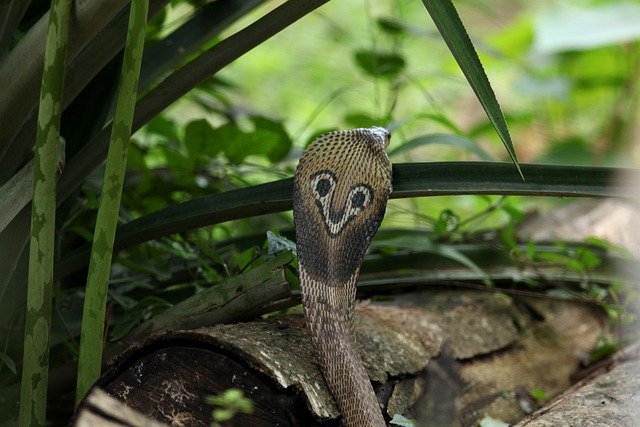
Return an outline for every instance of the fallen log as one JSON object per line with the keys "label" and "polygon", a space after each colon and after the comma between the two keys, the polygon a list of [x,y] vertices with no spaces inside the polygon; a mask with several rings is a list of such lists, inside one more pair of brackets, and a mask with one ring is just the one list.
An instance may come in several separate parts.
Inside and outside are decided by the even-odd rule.
{"label": "fallen log", "polygon": [[[507,422],[516,422],[527,414],[516,398],[517,390],[540,389],[554,397],[570,385],[570,378],[606,329],[606,316],[598,308],[572,302],[524,297],[509,297],[501,293],[474,291],[433,290],[397,296],[391,301],[362,303],[356,308],[355,331],[363,359],[385,413],[389,419],[396,414],[412,417],[434,416],[421,413],[420,408],[435,406],[441,408],[442,389],[429,393],[429,383],[434,384],[433,366],[453,366],[454,404],[446,415],[466,425],[472,424],[485,415]],[[176,425],[210,425],[212,407],[205,402],[205,395],[217,395],[230,388],[239,388],[253,403],[253,414],[237,414],[232,425],[255,426],[278,425],[338,425],[339,415],[316,366],[301,314],[293,313],[254,321],[159,334],[132,346],[115,359],[96,385],[128,406],[153,419]]]}

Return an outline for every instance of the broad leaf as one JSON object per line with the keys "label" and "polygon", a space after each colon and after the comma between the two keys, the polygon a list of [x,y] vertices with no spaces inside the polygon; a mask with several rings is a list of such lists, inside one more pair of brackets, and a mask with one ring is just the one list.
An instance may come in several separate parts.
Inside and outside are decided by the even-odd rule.
{"label": "broad leaf", "polygon": [[217,140],[215,131],[206,119],[199,119],[191,122],[186,126],[185,130],[184,145],[192,157],[203,156],[212,157],[221,152],[223,148],[219,141]]}
{"label": "broad leaf", "polygon": [[257,130],[266,131],[271,134],[270,137],[275,137],[274,144],[266,154],[268,159],[273,163],[278,162],[286,158],[290,151],[293,143],[288,133],[282,123],[263,116],[252,116],[251,118]]}
{"label": "broad leaf", "polygon": [[370,50],[361,50],[356,52],[354,57],[357,64],[366,74],[376,78],[383,77],[388,78],[392,78],[398,75],[405,68],[405,61],[403,57],[395,53],[383,53]]}

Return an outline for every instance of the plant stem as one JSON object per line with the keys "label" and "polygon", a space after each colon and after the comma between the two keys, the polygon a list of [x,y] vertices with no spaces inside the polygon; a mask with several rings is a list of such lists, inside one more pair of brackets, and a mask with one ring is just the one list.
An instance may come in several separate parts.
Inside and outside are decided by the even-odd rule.
{"label": "plant stem", "polygon": [[44,426],[46,422],[46,412],[49,354],[53,277],[57,166],[59,154],[58,148],[62,98],[71,0],[53,0],[49,19],[38,118],[33,173],[33,200],[31,220],[31,233],[24,348],[19,417],[19,426]]}
{"label": "plant stem", "polygon": [[94,234],[83,312],[78,369],[78,377],[76,393],[76,402],[80,401],[100,374],[102,360],[103,340],[106,300],[114,241],[127,158],[134,109],[137,97],[137,91],[145,34],[148,9],[148,0],[132,0],[120,82],[114,120],[107,159],[100,202]]}

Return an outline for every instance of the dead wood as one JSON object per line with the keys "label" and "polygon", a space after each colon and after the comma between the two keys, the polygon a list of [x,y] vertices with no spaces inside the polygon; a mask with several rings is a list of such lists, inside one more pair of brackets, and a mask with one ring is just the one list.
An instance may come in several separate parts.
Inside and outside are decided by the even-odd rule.
{"label": "dead wood", "polygon": [[[514,299],[501,294],[473,291],[441,291],[398,296],[394,301],[359,304],[355,321],[355,330],[364,362],[387,415],[419,416],[415,406],[425,406],[420,396],[429,394],[430,366],[444,365],[453,366],[450,376],[458,378],[454,418],[466,425],[474,423],[486,413],[500,420],[515,422],[525,415],[515,397],[517,388],[539,388],[554,396],[570,386],[570,377],[580,365],[582,355],[588,353],[604,330],[606,322],[603,313],[591,307],[569,302],[523,298]],[[209,425],[211,409],[203,400],[204,396],[218,394],[231,387],[240,388],[254,403],[254,414],[236,416],[233,424],[242,426],[337,424],[338,413],[315,364],[302,316],[294,313],[246,323],[220,325],[188,331],[170,332],[153,337],[129,349],[116,360],[97,385],[138,411],[154,419],[178,425]],[[440,356],[444,341],[448,343],[449,360]]]}
{"label": "dead wood", "polygon": [[81,427],[167,427],[167,424],[158,422],[151,419],[130,408],[121,401],[112,397],[99,388],[95,388],[87,398],[83,407],[77,414],[76,426]]}

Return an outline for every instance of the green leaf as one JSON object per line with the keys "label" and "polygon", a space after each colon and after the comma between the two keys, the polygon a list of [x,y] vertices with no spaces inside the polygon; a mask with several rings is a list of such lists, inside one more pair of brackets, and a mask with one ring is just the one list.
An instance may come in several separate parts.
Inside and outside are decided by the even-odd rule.
{"label": "green leaf", "polygon": [[145,152],[137,145],[134,143],[129,145],[128,160],[127,165],[129,169],[139,170],[141,171],[147,169],[147,166],[145,162]]}
{"label": "green leaf", "polygon": [[356,52],[354,57],[357,65],[368,75],[377,78],[382,77],[387,78],[391,78],[395,77],[404,70],[405,64],[405,60],[401,55],[394,53],[383,53],[370,50],[360,50]]}
{"label": "green leaf", "polygon": [[144,128],[145,131],[162,137],[167,140],[171,141],[175,141],[179,140],[177,126],[174,121],[168,118],[164,115],[158,115],[147,123]]}
{"label": "green leaf", "polygon": [[429,13],[479,100],[506,148],[522,179],[525,179],[518,162],[517,158],[505,120],[495,95],[472,43],[463,25],[451,0],[422,0]]}
{"label": "green leaf", "polygon": [[15,375],[17,375],[17,372],[15,363],[12,358],[5,353],[4,352],[0,352],[0,362],[4,365]]}
{"label": "green leaf", "polygon": [[416,425],[416,421],[411,419],[409,419],[399,414],[394,414],[393,418],[390,420],[390,424],[393,425],[397,425],[403,427],[413,427]]}
{"label": "green leaf", "polygon": [[212,418],[217,421],[224,422],[222,421],[227,421],[231,419],[235,416],[235,411],[232,410],[232,409],[221,408],[213,410],[212,414]]}
{"label": "green leaf", "polygon": [[406,31],[405,26],[402,22],[394,19],[388,18],[378,18],[376,21],[377,26],[383,31],[391,35],[406,35]]}
{"label": "green leaf", "polygon": [[434,231],[439,234],[444,234],[449,233],[456,230],[460,221],[459,217],[450,210],[446,209],[441,212],[437,220],[434,225]]}
{"label": "green leaf", "polygon": [[596,236],[590,236],[585,239],[585,243],[596,248],[615,253],[615,254],[624,258],[633,258],[633,257],[629,250],[621,245],[616,244],[603,239]]}
{"label": "green leaf", "polygon": [[517,253],[518,249],[516,236],[514,224],[513,222],[509,222],[506,226],[499,230],[500,239],[508,252],[512,252]]}
{"label": "green leaf", "polygon": [[612,355],[618,351],[620,346],[615,342],[605,337],[599,339],[596,347],[593,351],[591,355],[591,359],[592,363],[599,361],[608,357]]}
{"label": "green leaf", "polygon": [[579,248],[576,253],[577,258],[578,260],[586,271],[590,271],[596,268],[601,265],[602,261],[601,257],[591,250],[587,248]]}
{"label": "green leaf", "polygon": [[420,147],[435,144],[449,145],[469,151],[477,155],[481,160],[491,161],[494,159],[474,141],[465,137],[457,135],[441,134],[431,134],[419,137],[418,137],[406,142],[397,148],[390,151],[388,154],[391,157],[408,152]]}
{"label": "green leaf", "polygon": [[[236,124],[228,123],[215,129],[215,138],[218,144],[223,145],[223,151],[230,163],[235,165],[240,164],[248,157],[253,155],[257,155],[272,159],[280,159],[282,155],[282,135],[274,131],[256,128],[253,132],[247,133],[243,132]],[[265,121],[260,123],[265,125]]]}
{"label": "green leaf", "polygon": [[186,155],[179,151],[177,147],[168,145],[160,147],[160,150],[164,156],[166,163],[176,176],[186,174],[190,177],[192,176],[192,172],[196,164],[196,160],[193,158]]}
{"label": "green leaf", "polygon": [[239,271],[243,271],[245,269],[258,257],[259,253],[258,248],[253,247],[241,253],[234,255],[233,259]]}
{"label": "green leaf", "polygon": [[345,123],[350,127],[360,128],[361,127],[383,126],[389,120],[375,117],[366,113],[358,112],[347,114],[344,118]]}
{"label": "green leaf", "polygon": [[213,157],[222,151],[223,147],[221,141],[216,138],[216,133],[212,127],[206,119],[200,119],[189,122],[185,129],[184,143],[185,147],[192,157],[196,157],[204,155],[209,157]]}
{"label": "green leaf", "polygon": [[481,276],[486,284],[491,284],[491,280],[488,274],[481,269],[478,265],[464,254],[449,246],[437,244],[432,242],[423,236],[413,235],[398,235],[383,239],[374,240],[371,245],[371,249],[382,248],[400,248],[405,250],[425,252],[440,255],[460,263]]}
{"label": "green leaf", "polygon": [[214,396],[206,396],[205,399],[206,403],[220,407],[212,410],[212,418],[217,421],[227,421],[231,419],[239,412],[249,414],[253,413],[253,401],[245,397],[243,392],[238,389],[232,388],[224,391],[222,394]]}
{"label": "green leaf", "polygon": [[415,25],[411,25],[399,20],[392,18],[380,18],[375,21],[376,23],[381,30],[386,33],[393,36],[402,36],[409,35],[417,37],[425,37],[430,38],[437,37],[438,33],[432,30],[428,30],[422,27]]}
{"label": "green leaf", "polygon": [[251,118],[257,130],[267,131],[258,135],[261,136],[266,136],[272,139],[275,135],[274,143],[266,154],[267,158],[274,163],[281,161],[286,158],[290,151],[293,144],[292,140],[282,123],[263,116],[252,116]]}
{"label": "green leaf", "polygon": [[150,41],[151,40],[158,40],[162,38],[162,32],[163,32],[166,15],[166,9],[164,8],[158,12],[154,18],[149,21],[147,26],[146,33],[146,39]]}
{"label": "green leaf", "polygon": [[528,389],[528,393],[535,399],[539,401],[543,401],[549,397],[548,393],[541,389],[536,388]]}

